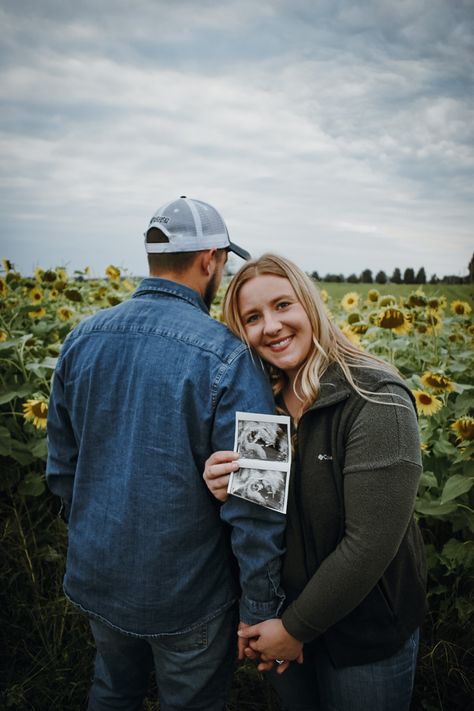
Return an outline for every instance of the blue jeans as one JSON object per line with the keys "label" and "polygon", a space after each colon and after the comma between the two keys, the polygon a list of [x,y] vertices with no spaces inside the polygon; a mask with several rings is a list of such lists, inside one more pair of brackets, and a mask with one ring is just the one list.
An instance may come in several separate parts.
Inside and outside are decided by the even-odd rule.
{"label": "blue jeans", "polygon": [[389,658],[373,663],[336,669],[332,664],[326,652],[321,649],[312,654],[307,655],[302,665],[292,662],[288,670],[279,676],[274,669],[269,674],[269,678],[283,704],[284,711],[409,711],[412,694],[419,640],[419,629],[412,634],[399,652]]}
{"label": "blue jeans", "polygon": [[190,632],[145,639],[123,634],[91,618],[90,624],[97,648],[94,678],[90,693],[88,711],[139,711],[146,695],[151,671],[155,670],[161,711],[223,711],[231,683],[236,653],[237,637],[237,613],[234,607]]}

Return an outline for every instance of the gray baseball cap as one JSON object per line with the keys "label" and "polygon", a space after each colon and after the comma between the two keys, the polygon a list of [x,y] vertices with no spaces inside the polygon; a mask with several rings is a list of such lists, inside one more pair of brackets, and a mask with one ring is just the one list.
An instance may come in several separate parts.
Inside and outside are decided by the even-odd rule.
{"label": "gray baseball cap", "polygon": [[[191,252],[215,248],[227,248],[247,261],[251,256],[247,251],[230,241],[228,231],[223,219],[217,210],[211,205],[201,201],[181,196],[181,197],[160,207],[153,215],[145,233],[145,245],[147,253],[168,253]],[[170,242],[147,242],[148,232],[153,228],[159,228],[168,238]]]}

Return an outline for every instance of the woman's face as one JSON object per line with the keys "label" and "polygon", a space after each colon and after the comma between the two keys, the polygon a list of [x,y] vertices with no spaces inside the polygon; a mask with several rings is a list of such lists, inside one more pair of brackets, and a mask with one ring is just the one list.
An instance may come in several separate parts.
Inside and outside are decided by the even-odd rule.
{"label": "woman's face", "polygon": [[248,341],[263,359],[284,371],[292,383],[298,370],[306,360],[313,344],[311,323],[305,311],[288,279],[278,276],[265,274],[254,277],[241,287],[238,297],[238,308]]}

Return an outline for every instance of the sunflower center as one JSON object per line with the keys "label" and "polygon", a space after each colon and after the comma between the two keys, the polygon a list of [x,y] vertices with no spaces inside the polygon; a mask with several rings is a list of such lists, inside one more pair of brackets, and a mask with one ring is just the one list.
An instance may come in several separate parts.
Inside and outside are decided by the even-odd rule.
{"label": "sunflower center", "polygon": [[423,405],[429,405],[432,403],[432,399],[429,395],[425,393],[421,393],[419,396],[419,402]]}
{"label": "sunflower center", "polygon": [[380,322],[380,326],[384,328],[396,328],[402,326],[404,323],[404,317],[403,313],[396,309],[387,309],[382,316]]}
{"label": "sunflower center", "polygon": [[47,412],[47,407],[46,403],[41,401],[38,401],[31,405],[31,410],[35,417],[42,418],[44,417],[46,412]]}

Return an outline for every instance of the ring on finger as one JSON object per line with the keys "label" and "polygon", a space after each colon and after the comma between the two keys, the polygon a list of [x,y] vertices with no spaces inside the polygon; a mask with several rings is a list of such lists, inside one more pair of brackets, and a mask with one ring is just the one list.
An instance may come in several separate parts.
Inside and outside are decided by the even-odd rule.
{"label": "ring on finger", "polygon": [[287,660],[283,659],[275,659],[275,662],[280,665],[284,663]]}

